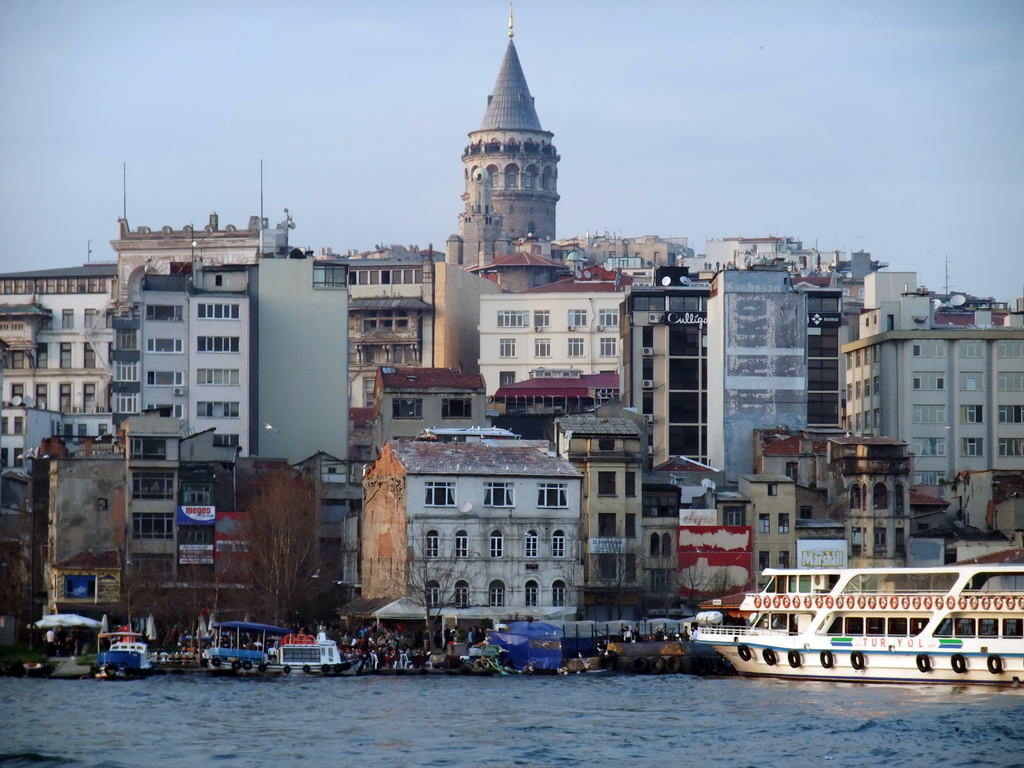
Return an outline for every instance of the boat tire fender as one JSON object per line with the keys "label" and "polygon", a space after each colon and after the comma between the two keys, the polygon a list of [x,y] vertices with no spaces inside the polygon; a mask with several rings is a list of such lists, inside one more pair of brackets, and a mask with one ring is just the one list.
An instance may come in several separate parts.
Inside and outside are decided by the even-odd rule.
{"label": "boat tire fender", "polygon": [[291,671],[291,667],[289,665],[285,665],[282,670],[283,675],[289,675]]}
{"label": "boat tire fender", "polygon": [[951,664],[953,671],[961,675],[967,671],[967,665],[965,655],[957,653],[951,656]]}
{"label": "boat tire fender", "polygon": [[740,644],[737,649],[737,653],[741,660],[745,661],[749,661],[752,657],[752,652],[749,646],[745,644]]}
{"label": "boat tire fender", "polygon": [[260,673],[264,673],[267,671],[267,667],[266,663],[261,662],[258,666],[257,668]]}
{"label": "boat tire fender", "polygon": [[237,671],[241,668],[241,662],[237,660],[233,660],[235,661],[232,661],[231,666],[232,670]]}
{"label": "boat tire fender", "polygon": [[831,669],[834,665],[834,656],[830,650],[823,650],[820,654],[820,660],[821,666],[825,669]]}
{"label": "boat tire fender", "polygon": [[215,657],[210,660],[210,662],[214,668],[217,668],[221,666],[221,660],[219,657]]}
{"label": "boat tire fender", "polygon": [[865,669],[865,658],[863,652],[859,651],[853,651],[850,657],[850,661],[852,668],[858,671]]}
{"label": "boat tire fender", "polygon": [[925,673],[930,672],[932,668],[931,658],[927,654],[921,653],[916,656],[916,664],[920,672]]}
{"label": "boat tire fender", "polygon": [[665,660],[660,657],[656,657],[651,660],[650,667],[652,674],[662,674],[665,670]]}
{"label": "boat tire fender", "polygon": [[775,651],[771,648],[765,648],[762,652],[763,659],[768,666],[775,666],[778,660]]}
{"label": "boat tire fender", "polygon": [[800,667],[802,663],[801,653],[795,649],[791,649],[787,655],[787,659],[790,666],[795,669]]}
{"label": "boat tire fender", "polygon": [[245,670],[251,670],[252,668],[252,662],[247,660],[242,663],[242,668]]}
{"label": "boat tire fender", "polygon": [[679,673],[681,669],[681,659],[677,656],[672,656],[665,659],[665,669],[666,673],[673,674]]}
{"label": "boat tire fender", "polygon": [[302,669],[304,673],[309,674],[311,670],[311,668],[309,664],[304,664],[306,665],[303,665]]}
{"label": "boat tire fender", "polygon": [[324,675],[328,675],[331,671],[331,666],[327,664],[323,664],[321,667],[321,673]]}
{"label": "boat tire fender", "polygon": [[1003,662],[1000,656],[996,654],[990,654],[987,658],[987,667],[989,672],[994,675],[999,674],[1003,672]]}
{"label": "boat tire fender", "polygon": [[630,666],[632,671],[636,673],[645,673],[648,669],[648,660],[643,657],[638,657],[633,659]]}

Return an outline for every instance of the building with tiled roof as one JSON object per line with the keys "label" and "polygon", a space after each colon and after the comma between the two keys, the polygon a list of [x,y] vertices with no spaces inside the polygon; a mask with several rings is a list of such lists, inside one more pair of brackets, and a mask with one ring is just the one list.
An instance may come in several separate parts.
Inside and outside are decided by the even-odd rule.
{"label": "building with tiled roof", "polygon": [[488,444],[405,440],[389,442],[364,476],[361,583],[363,598],[405,598],[413,603],[411,619],[443,613],[470,622],[530,617],[574,618],[580,601],[582,584],[580,528],[582,474],[567,460],[548,455],[545,444]]}
{"label": "building with tiled roof", "polygon": [[383,366],[377,369],[374,391],[373,451],[374,455],[390,440],[400,438],[412,438],[431,427],[462,427],[487,426],[486,407],[486,395],[483,377],[478,373],[467,373],[447,368],[428,368]]}

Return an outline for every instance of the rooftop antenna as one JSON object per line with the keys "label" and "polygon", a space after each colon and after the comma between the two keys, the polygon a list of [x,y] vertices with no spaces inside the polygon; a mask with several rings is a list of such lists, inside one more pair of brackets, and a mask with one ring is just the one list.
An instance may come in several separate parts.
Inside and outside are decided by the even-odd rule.
{"label": "rooftop antenna", "polygon": [[260,163],[260,225],[262,229],[262,221],[264,217],[264,200],[263,177],[263,161],[261,158]]}
{"label": "rooftop antenna", "polygon": [[91,246],[91,239],[87,241],[87,263],[91,261],[91,255],[92,251]]}
{"label": "rooftop antenna", "polygon": [[950,261],[947,253],[944,258],[945,258],[945,293],[947,297],[950,291],[949,274],[949,265]]}
{"label": "rooftop antenna", "polygon": [[509,8],[509,31],[508,35],[510,39],[514,37],[514,33],[513,10],[513,5],[510,1]]}
{"label": "rooftop antenna", "polygon": [[127,221],[126,194],[126,162],[123,162],[123,177],[122,181],[123,189],[123,213],[122,218]]}

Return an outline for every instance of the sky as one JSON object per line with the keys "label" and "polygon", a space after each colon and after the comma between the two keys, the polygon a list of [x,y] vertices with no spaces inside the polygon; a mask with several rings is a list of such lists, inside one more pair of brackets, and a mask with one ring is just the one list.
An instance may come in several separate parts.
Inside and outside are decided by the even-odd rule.
{"label": "sky", "polygon": [[[1017,251],[1024,207],[1024,6],[1020,0],[756,0],[605,1],[521,0],[515,4],[515,43],[540,119],[560,152],[557,236],[603,233],[687,238],[698,255],[708,238],[785,235],[824,250],[866,250],[894,271],[918,272],[920,284],[1009,300],[1024,293],[1024,255]],[[390,243],[438,248],[458,229],[467,133],[479,128],[508,40],[508,4],[497,0],[339,2],[335,0],[221,1],[0,0],[0,209],[6,222],[0,272],[110,262],[123,210],[131,227],[205,226],[211,213],[242,228],[260,211],[260,162],[265,214],[275,224],[288,207],[295,221],[291,245],[342,252]]]}

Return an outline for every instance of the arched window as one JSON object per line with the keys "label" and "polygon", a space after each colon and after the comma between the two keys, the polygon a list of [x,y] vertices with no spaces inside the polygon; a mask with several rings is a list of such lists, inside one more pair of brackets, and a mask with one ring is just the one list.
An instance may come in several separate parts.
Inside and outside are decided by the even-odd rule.
{"label": "arched window", "polygon": [[564,581],[560,580],[556,580],[552,585],[552,605],[558,607],[565,607],[565,594],[566,590]]}
{"label": "arched window", "polygon": [[655,557],[660,556],[660,535],[657,533],[652,533],[650,541],[650,555]]}
{"label": "arched window", "polygon": [[503,534],[498,530],[493,530],[490,535],[490,556],[493,558],[499,558],[503,557]]}
{"label": "arched window", "polygon": [[672,555],[672,537],[668,532],[662,534],[661,556],[668,557]]}
{"label": "arched window", "polygon": [[561,558],[565,557],[565,533],[561,530],[557,530],[553,532],[551,542],[551,556],[555,558]]}
{"label": "arched window", "polygon": [[526,582],[524,591],[525,601],[525,606],[530,607],[536,607],[538,604],[538,595],[539,589],[536,581],[531,580],[531,581]]}
{"label": "arched window", "polygon": [[464,558],[468,557],[468,536],[466,530],[460,530],[455,533],[454,548],[454,553],[456,558]]}
{"label": "arched window", "polygon": [[849,504],[851,509],[856,510],[861,508],[861,486],[857,483],[855,483],[850,486],[849,492],[850,498]]}
{"label": "arched window", "polygon": [[468,582],[461,580],[455,583],[454,596],[455,607],[460,608],[465,608],[469,607],[469,587]]}
{"label": "arched window", "polygon": [[505,587],[502,581],[498,580],[493,580],[489,586],[489,606],[494,607],[503,607],[505,599]]}
{"label": "arched window", "polygon": [[439,606],[440,598],[440,587],[437,581],[429,581],[426,585],[426,599],[428,607],[435,608]]}
{"label": "arched window", "polygon": [[425,540],[425,556],[428,558],[437,558],[439,555],[439,533],[435,530],[431,530],[427,532]]}
{"label": "arched window", "polygon": [[888,489],[884,482],[878,482],[874,484],[873,493],[873,505],[874,509],[888,509],[889,506]]}
{"label": "arched window", "polygon": [[904,512],[905,508],[905,502],[904,497],[905,489],[903,484],[897,483],[894,490],[894,511],[900,513]]}
{"label": "arched window", "polygon": [[869,501],[868,496],[868,487],[866,483],[861,486],[861,502],[862,500],[861,508],[866,510]]}
{"label": "arched window", "polygon": [[538,533],[534,530],[527,530],[525,538],[524,556],[527,558],[538,558]]}
{"label": "arched window", "polygon": [[518,188],[518,167],[514,165],[506,167],[505,174],[505,189],[514,189]]}

